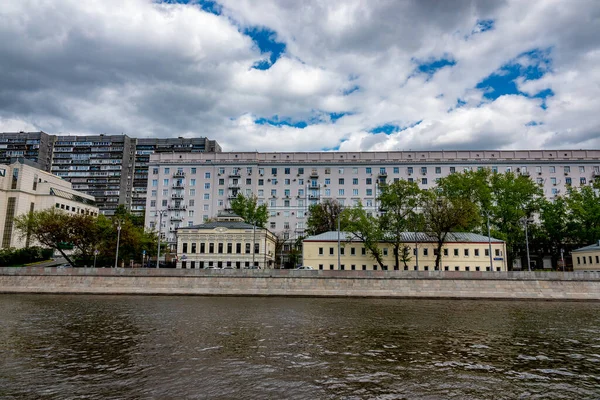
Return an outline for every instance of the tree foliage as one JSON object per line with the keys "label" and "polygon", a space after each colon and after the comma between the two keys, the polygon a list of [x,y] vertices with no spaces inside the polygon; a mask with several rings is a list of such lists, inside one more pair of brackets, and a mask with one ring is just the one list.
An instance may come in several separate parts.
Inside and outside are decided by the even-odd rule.
{"label": "tree foliage", "polygon": [[384,268],[383,256],[380,244],[385,238],[385,232],[381,229],[381,225],[378,218],[368,213],[361,205],[350,209],[345,209],[342,216],[346,230],[353,238],[363,242],[363,246],[376,261],[383,270]]}
{"label": "tree foliage", "polygon": [[[21,215],[15,219],[15,227],[22,237],[29,236],[31,240],[58,251],[71,266],[93,266],[94,252],[98,251],[97,261],[99,266],[109,266],[114,265],[117,241],[119,235],[119,265],[130,260],[141,260],[144,249],[149,256],[156,253],[157,237],[154,232],[147,232],[136,224],[135,217],[128,213],[122,213],[111,218],[101,215],[97,217],[80,214],[72,214],[52,208]],[[74,251],[69,252],[64,249],[66,243],[72,246]],[[120,235],[117,229],[119,222],[121,226]]]}
{"label": "tree foliage", "polygon": [[437,192],[428,192],[429,195],[425,197],[422,210],[425,232],[436,240],[436,253],[435,267],[437,271],[440,267],[442,249],[449,233],[457,231],[463,231],[472,226],[475,220],[478,220],[477,207],[473,202],[468,199],[462,198],[450,198],[439,195]]}
{"label": "tree foliage", "polygon": [[423,193],[416,183],[404,180],[400,180],[395,182],[382,186],[382,191],[379,197],[379,201],[382,214],[379,218],[378,222],[386,240],[392,244],[393,251],[395,262],[395,269],[399,269],[399,265],[401,261],[405,264],[410,260],[409,251],[409,247],[403,242],[403,233],[412,230],[418,209],[422,202],[423,197]]}
{"label": "tree foliage", "polygon": [[[328,199],[321,203],[315,204],[309,206],[309,215],[307,221],[306,233],[309,235],[317,235],[325,232],[337,230],[338,218],[341,215],[343,208],[337,200],[330,200]],[[345,229],[344,221],[340,219],[341,230]]]}
{"label": "tree foliage", "polygon": [[230,207],[237,215],[243,218],[245,222],[250,223],[263,228],[265,227],[268,220],[268,210],[266,204],[258,205],[258,198],[254,195],[246,196],[240,192],[237,197],[231,201]]}

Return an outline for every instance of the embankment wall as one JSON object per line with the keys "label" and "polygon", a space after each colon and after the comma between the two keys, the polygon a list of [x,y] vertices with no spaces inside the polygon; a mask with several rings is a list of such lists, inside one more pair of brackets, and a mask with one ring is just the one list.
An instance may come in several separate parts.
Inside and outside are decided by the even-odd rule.
{"label": "embankment wall", "polygon": [[0,293],[36,293],[181,295],[259,296],[375,297],[430,298],[536,299],[547,300],[600,300],[600,272],[482,272],[430,271],[345,271],[291,270],[198,270],[150,269],[76,269],[32,268],[0,268]]}

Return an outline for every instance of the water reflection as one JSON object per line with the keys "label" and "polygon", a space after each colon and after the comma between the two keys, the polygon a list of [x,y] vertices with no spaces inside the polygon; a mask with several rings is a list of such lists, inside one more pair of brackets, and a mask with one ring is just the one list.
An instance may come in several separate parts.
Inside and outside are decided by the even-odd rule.
{"label": "water reflection", "polygon": [[600,304],[590,303],[332,299],[153,297],[19,296],[0,296],[0,309],[3,367],[0,371],[0,397],[5,398],[257,398],[414,398],[507,399],[535,397],[552,399],[600,397]]}

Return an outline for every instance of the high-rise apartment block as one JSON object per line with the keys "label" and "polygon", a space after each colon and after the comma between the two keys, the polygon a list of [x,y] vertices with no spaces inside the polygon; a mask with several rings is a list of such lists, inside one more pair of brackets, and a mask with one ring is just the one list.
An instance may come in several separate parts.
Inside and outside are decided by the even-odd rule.
{"label": "high-rise apartment block", "polygon": [[54,141],[54,137],[44,132],[16,132],[0,133],[0,164],[10,164],[13,159],[21,157],[37,163],[42,170],[50,172],[52,157],[52,149]]}
{"label": "high-rise apartment block", "polygon": [[401,179],[417,182],[421,188],[433,188],[439,178],[456,172],[486,168],[496,172],[510,171],[528,176],[541,185],[547,198],[555,197],[569,186],[588,185],[600,177],[600,150],[563,150],[507,151],[482,150],[478,151],[343,152],[283,152],[277,153],[235,152],[192,154],[155,154],[150,157],[145,225],[155,229],[162,219],[161,233],[168,242],[175,244],[175,232],[178,227],[195,225],[215,216],[229,205],[230,201],[240,193],[257,196],[259,204],[267,204],[270,216],[267,228],[290,238],[304,231],[308,206],[329,199],[336,199],[344,205],[353,206],[361,202],[368,211],[377,212],[378,185],[382,182],[390,182]]}
{"label": "high-rise apartment block", "polygon": [[61,177],[73,184],[73,188],[94,196],[102,213],[109,215],[113,214],[118,205],[126,205],[134,214],[143,215],[146,202],[146,195],[149,155],[158,152],[188,152],[192,153],[209,151],[220,152],[221,148],[216,141],[202,137],[198,138],[137,139],[122,135],[62,136],[50,135],[44,132],[19,132],[15,133],[0,133],[0,163],[8,164],[16,157],[22,157],[37,162],[42,169]]}

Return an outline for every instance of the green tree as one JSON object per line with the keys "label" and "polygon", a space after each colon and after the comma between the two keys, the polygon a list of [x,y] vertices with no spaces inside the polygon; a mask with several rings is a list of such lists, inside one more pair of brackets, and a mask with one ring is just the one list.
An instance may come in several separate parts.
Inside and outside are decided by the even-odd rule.
{"label": "green tree", "polygon": [[451,232],[464,230],[473,225],[473,221],[478,220],[477,206],[472,202],[462,198],[449,198],[442,196],[435,192],[428,192],[428,195],[424,197],[422,213],[424,222],[424,229],[427,234],[436,240],[436,254],[435,269],[439,271],[443,246],[446,241],[447,235]]}
{"label": "green tree", "polygon": [[568,195],[566,201],[569,211],[570,220],[569,223],[569,230],[573,235],[573,241],[578,246],[587,245],[596,241],[600,238],[600,184],[596,183],[595,186],[585,186],[578,188],[573,188],[568,191]]}
{"label": "green tree", "polygon": [[540,204],[540,212],[539,237],[543,245],[549,252],[552,258],[553,265],[556,266],[560,252],[571,239],[572,235],[568,226],[570,218],[566,199],[561,196],[552,200],[543,199]]}
{"label": "green tree", "polygon": [[[45,210],[36,211],[21,215],[15,218],[15,227],[23,239],[28,236],[35,241],[47,247],[57,250],[71,266],[77,266],[77,256],[84,258],[88,257],[94,242],[98,240],[97,233],[93,228],[93,223],[94,217],[88,215],[74,214],[69,214],[65,212],[53,208]],[[64,251],[61,245],[67,243],[73,245],[75,251],[74,255],[69,256]]]}
{"label": "green tree", "polygon": [[[337,200],[329,200],[329,199],[320,203],[311,205],[309,207],[309,214],[306,226],[306,233],[309,235],[317,235],[326,232],[337,230],[338,220],[338,216],[340,216],[343,210],[343,208]],[[340,218],[340,230],[345,230],[344,221]]]}
{"label": "green tree", "polygon": [[524,228],[521,221],[525,218],[529,219],[539,211],[543,193],[541,187],[530,179],[528,176],[518,175],[511,172],[508,172],[503,174],[497,173],[490,176],[492,195],[491,218],[492,222],[497,229],[496,233],[499,238],[506,241],[508,265],[512,265],[514,259],[522,248],[522,244],[525,243],[524,236]]}
{"label": "green tree", "polygon": [[382,191],[379,197],[380,205],[382,214],[379,218],[378,222],[386,240],[392,244],[395,263],[395,269],[399,269],[400,260],[405,264],[410,260],[409,247],[403,242],[404,232],[411,230],[411,223],[414,219],[422,198],[422,192],[416,183],[407,181],[401,180],[381,186]]}
{"label": "green tree", "polygon": [[385,233],[380,228],[380,223],[378,218],[367,213],[360,203],[359,206],[344,210],[341,217],[348,233],[355,239],[362,241],[364,246],[372,257],[376,260],[380,267],[384,270],[384,263],[382,257],[382,251],[380,248],[380,243],[383,242]]}
{"label": "green tree", "polygon": [[255,195],[245,196],[240,192],[237,197],[231,201],[230,207],[237,215],[243,218],[245,222],[250,223],[263,228],[265,227],[268,220],[268,210],[266,204],[258,205],[258,200]]}

